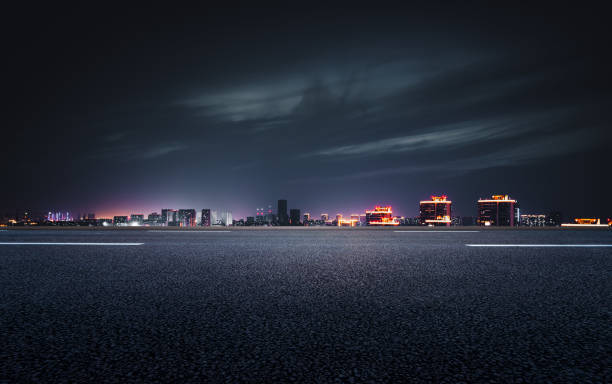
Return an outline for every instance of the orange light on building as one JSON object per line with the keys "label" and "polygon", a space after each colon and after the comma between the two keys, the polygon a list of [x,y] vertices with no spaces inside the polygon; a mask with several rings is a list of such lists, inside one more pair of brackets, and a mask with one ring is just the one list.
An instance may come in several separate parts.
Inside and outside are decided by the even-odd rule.
{"label": "orange light on building", "polygon": [[391,206],[375,206],[374,210],[366,210],[366,222],[368,226],[395,226],[399,225],[399,222],[393,215]]}
{"label": "orange light on building", "polygon": [[592,218],[575,218],[574,220],[576,224],[600,224],[600,219]]}
{"label": "orange light on building", "polygon": [[518,202],[507,195],[494,195],[489,199],[479,199],[477,203],[478,209],[478,216],[477,223],[486,226],[515,226],[518,222],[519,217]]}
{"label": "orange light on building", "polygon": [[446,195],[436,196],[432,195],[430,200],[420,201],[420,220],[422,225],[439,226],[451,226],[451,209],[452,201],[448,200]]}
{"label": "orange light on building", "polygon": [[601,224],[601,220],[598,218],[575,218],[573,223],[565,223],[561,224],[561,227],[573,227],[577,228],[594,227],[610,227],[612,223],[609,218],[607,224]]}

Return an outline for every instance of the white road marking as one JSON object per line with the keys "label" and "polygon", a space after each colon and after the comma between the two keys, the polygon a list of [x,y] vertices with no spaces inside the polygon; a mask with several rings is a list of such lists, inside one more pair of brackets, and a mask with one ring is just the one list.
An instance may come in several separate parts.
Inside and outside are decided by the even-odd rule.
{"label": "white road marking", "polygon": [[0,245],[45,245],[68,246],[137,246],[145,244],[143,243],[96,243],[90,242],[86,243],[66,242],[0,242]]}
{"label": "white road marking", "polygon": [[200,230],[202,231],[195,230],[191,231],[191,230],[186,231],[176,230],[150,230],[147,232],[152,232],[181,233],[227,233],[232,231],[226,230]]}
{"label": "white road marking", "polygon": [[481,231],[469,230],[396,230],[393,232],[404,233],[476,233]]}
{"label": "white road marking", "polygon": [[612,244],[465,244],[466,246],[471,247],[612,247]]}

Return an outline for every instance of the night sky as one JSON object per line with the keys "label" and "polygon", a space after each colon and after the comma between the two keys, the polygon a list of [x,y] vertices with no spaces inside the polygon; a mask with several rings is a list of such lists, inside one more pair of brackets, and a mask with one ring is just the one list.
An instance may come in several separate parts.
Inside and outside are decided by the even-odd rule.
{"label": "night sky", "polygon": [[566,216],[612,217],[610,150],[612,98],[609,14],[604,9],[544,7],[540,9],[436,5],[425,8],[333,8],[169,9],[165,8],[109,9],[102,8],[7,8],[3,13],[3,46],[5,111],[1,137],[2,145],[0,211],[14,212],[16,208],[97,213],[98,217],[120,214],[160,212],[161,208],[228,208],[239,218],[286,197],[290,206],[315,215],[360,212],[377,204],[393,204],[395,214],[417,216],[419,200],[434,194],[447,194],[454,204],[454,215],[475,216],[477,198],[506,193],[519,201],[522,213],[544,213],[559,209]]}

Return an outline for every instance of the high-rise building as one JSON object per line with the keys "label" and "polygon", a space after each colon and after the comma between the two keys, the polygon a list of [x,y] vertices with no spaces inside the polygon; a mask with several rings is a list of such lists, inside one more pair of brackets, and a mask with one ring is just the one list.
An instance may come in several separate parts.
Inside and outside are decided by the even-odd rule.
{"label": "high-rise building", "polygon": [[291,209],[290,212],[290,225],[295,226],[297,226],[301,224],[300,219],[300,209]]}
{"label": "high-rise building", "polygon": [[303,221],[306,222],[310,221],[310,215],[311,217],[310,213],[305,213],[303,216]]}
{"label": "high-rise building", "polygon": [[177,210],[173,209],[162,209],[161,218],[162,225],[169,226],[177,226],[178,224],[178,219]]}
{"label": "high-rise building", "polygon": [[493,195],[491,199],[478,199],[478,216],[477,223],[482,226],[515,226],[518,222],[518,202],[507,195]]}
{"label": "high-rise building", "polygon": [[131,214],[130,217],[130,221],[129,219],[130,224],[135,225],[142,225],[144,221],[144,214]]}
{"label": "high-rise building", "polygon": [[211,225],[228,226],[232,225],[233,222],[232,213],[228,211],[222,211],[212,210],[211,213]]}
{"label": "high-rise building", "polygon": [[179,209],[178,212],[178,218],[179,226],[184,227],[194,227],[196,224],[196,213],[195,209]]}
{"label": "high-rise building", "polygon": [[289,219],[287,211],[287,200],[281,199],[282,200],[278,200],[277,213],[278,224],[282,226],[285,226],[289,224]]}
{"label": "high-rise building", "polygon": [[322,213],[321,216],[321,220],[324,222],[328,221],[329,217],[330,216],[326,213]]}
{"label": "high-rise building", "polygon": [[202,209],[201,216],[201,220],[200,225],[206,227],[212,226],[211,225],[211,210],[209,209]]}
{"label": "high-rise building", "polygon": [[420,221],[422,225],[445,226],[450,226],[452,221],[451,216],[451,208],[452,202],[448,200],[446,195],[438,196],[434,196],[432,195],[430,200],[420,201]]}
{"label": "high-rise building", "polygon": [[395,226],[399,225],[399,222],[393,215],[391,206],[375,206],[374,210],[366,210],[366,222],[368,226]]}
{"label": "high-rise building", "polygon": [[343,215],[339,213],[336,216],[335,222],[337,226],[341,226],[342,225]]}
{"label": "high-rise building", "polygon": [[148,221],[152,223],[154,222],[156,223],[160,221],[161,220],[161,216],[159,213],[155,212],[148,214]]}
{"label": "high-rise building", "polygon": [[87,219],[90,220],[95,220],[96,216],[95,218],[95,213],[88,213],[87,215]]}

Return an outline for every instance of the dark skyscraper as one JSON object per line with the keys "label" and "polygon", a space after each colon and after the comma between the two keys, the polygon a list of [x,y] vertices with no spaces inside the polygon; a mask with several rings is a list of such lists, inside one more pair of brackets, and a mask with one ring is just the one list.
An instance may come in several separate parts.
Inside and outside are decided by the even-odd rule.
{"label": "dark skyscraper", "polygon": [[297,226],[301,224],[300,221],[300,209],[291,209],[290,212],[290,225],[295,226]]}
{"label": "dark skyscraper", "polygon": [[200,225],[205,227],[209,227],[211,224],[211,213],[210,209],[202,209],[201,216],[201,221]]}
{"label": "dark skyscraper", "polygon": [[289,221],[289,219],[287,211],[287,200],[282,199],[278,201],[277,216],[279,225],[284,226],[288,225]]}
{"label": "dark skyscraper", "polygon": [[195,209],[179,209],[178,212],[178,216],[179,226],[184,227],[191,227],[195,226],[196,222],[196,213]]}
{"label": "dark skyscraper", "polygon": [[167,225],[171,226],[176,225],[177,217],[177,211],[174,209],[162,209],[161,218],[162,225]]}

